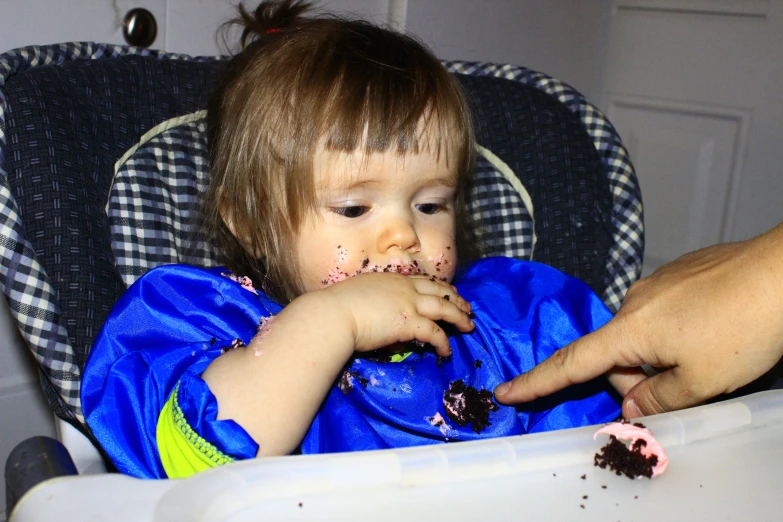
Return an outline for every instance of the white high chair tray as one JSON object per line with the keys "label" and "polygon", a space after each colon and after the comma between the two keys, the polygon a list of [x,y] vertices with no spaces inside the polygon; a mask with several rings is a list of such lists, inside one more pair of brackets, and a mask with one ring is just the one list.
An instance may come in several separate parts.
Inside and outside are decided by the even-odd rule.
{"label": "white high chair tray", "polygon": [[118,475],[89,475],[51,480],[33,489],[18,503],[10,522],[89,521],[160,521],[355,520],[389,521],[436,520],[552,520],[583,521],[738,520],[780,520],[783,504],[781,473],[783,469],[783,391],[770,391],[720,403],[642,419],[665,448],[671,461],[666,473],[654,479],[630,479],[593,466],[593,456],[608,440],[605,435],[593,440],[594,427],[482,441],[371,452],[273,458],[240,462],[211,470],[185,480],[140,480]]}

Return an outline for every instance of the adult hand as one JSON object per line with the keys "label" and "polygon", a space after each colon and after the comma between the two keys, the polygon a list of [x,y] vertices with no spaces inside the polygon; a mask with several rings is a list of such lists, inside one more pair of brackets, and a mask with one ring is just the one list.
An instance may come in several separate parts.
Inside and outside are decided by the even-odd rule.
{"label": "adult hand", "polygon": [[623,403],[623,415],[628,419],[692,406],[722,393],[729,393],[759,377],[773,367],[783,355],[783,223],[763,235],[747,241],[718,245],[688,254],[657,270],[631,287],[617,315],[602,328],[568,345],[527,373],[497,387],[494,392],[499,403],[510,404],[531,401],[576,383],[584,382],[608,372],[616,373],[646,364],[664,371],[635,384],[626,394]]}

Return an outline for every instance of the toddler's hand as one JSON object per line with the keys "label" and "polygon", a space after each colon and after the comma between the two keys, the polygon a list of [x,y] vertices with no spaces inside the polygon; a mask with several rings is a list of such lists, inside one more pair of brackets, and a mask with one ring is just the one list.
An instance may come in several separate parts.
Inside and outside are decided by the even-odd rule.
{"label": "toddler's hand", "polygon": [[457,293],[455,288],[447,283],[422,276],[406,276],[394,273],[370,273],[346,280],[321,290],[332,298],[344,311],[353,331],[356,351],[370,351],[400,342],[418,341],[431,344],[440,356],[449,356],[451,352],[447,335],[435,321],[443,321],[453,324],[462,332],[470,332],[474,326],[468,314],[471,310],[470,305]]}

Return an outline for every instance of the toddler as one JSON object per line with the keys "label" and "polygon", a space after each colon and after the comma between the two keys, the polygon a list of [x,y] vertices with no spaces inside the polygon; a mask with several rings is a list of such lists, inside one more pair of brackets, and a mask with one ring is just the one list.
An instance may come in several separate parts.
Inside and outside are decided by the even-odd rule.
{"label": "toddler", "polygon": [[239,459],[275,455],[363,450],[460,441],[571,427],[614,420],[620,410],[605,381],[589,383],[524,407],[499,406],[490,390],[551,355],[555,350],[606,323],[611,314],[587,286],[546,266],[499,257],[468,263],[476,255],[464,199],[472,176],[474,142],[468,106],[458,83],[420,43],[409,37],[362,22],[329,17],[307,18],[303,1],[263,2],[253,13],[240,8],[242,50],[229,62],[208,106],[210,184],[203,201],[203,225],[224,266],[209,269],[180,265],[161,266],[146,273],[121,297],[94,345],[84,373],[83,405],[88,425],[120,471],[139,477],[176,478]]}

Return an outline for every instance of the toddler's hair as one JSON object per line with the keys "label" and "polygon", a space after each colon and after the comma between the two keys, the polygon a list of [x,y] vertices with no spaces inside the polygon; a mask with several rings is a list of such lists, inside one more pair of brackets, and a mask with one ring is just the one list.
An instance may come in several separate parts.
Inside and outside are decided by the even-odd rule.
{"label": "toddler's hair", "polygon": [[[474,243],[464,199],[472,176],[474,159],[473,130],[467,102],[460,85],[422,43],[409,36],[362,21],[348,20],[334,16],[304,17],[311,5],[301,1],[262,2],[252,13],[239,5],[239,18],[229,23],[242,25],[241,50],[228,63],[207,107],[210,179],[201,214],[206,233],[220,259],[233,272],[251,277],[255,285],[283,304],[302,293],[296,266],[295,238],[307,213],[316,209],[312,162],[319,144],[332,151],[354,152],[361,147],[365,153],[395,151],[399,154],[417,153],[425,147],[458,161],[459,182],[456,208],[458,253],[462,262],[470,258]],[[429,131],[423,139],[422,122]]]}

